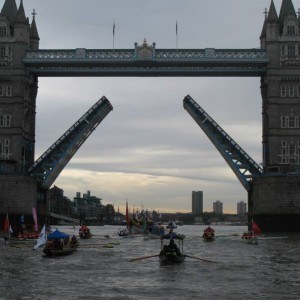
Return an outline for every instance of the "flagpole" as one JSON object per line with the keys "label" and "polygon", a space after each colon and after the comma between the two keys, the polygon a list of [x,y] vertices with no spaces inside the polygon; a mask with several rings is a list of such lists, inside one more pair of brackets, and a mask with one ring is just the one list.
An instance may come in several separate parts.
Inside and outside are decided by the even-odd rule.
{"label": "flagpole", "polygon": [[176,19],[176,49],[178,49],[178,24]]}
{"label": "flagpole", "polygon": [[115,32],[115,20],[114,18],[113,29],[113,49],[114,51],[114,46]]}

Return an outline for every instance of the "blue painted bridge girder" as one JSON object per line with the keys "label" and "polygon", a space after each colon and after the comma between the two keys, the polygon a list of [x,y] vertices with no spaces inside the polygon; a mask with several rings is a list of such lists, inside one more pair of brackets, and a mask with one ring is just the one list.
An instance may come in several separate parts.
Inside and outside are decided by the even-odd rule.
{"label": "blue painted bridge girder", "polygon": [[188,95],[184,98],[183,102],[183,106],[187,111],[194,119],[199,126],[204,132],[220,153],[238,178],[239,180],[247,191],[251,191],[251,187],[250,180],[255,176],[262,176],[262,169],[240,146],[219,126],[203,108]]}
{"label": "blue painted bridge girder", "polygon": [[100,100],[95,103],[87,112],[64,133],[45,153],[40,156],[29,169],[28,172],[31,176],[35,177],[39,183],[42,189],[48,189],[54,182],[60,173],[84,142],[113,108],[110,102],[103,96]]}
{"label": "blue painted bridge girder", "polygon": [[135,49],[87,49],[83,48],[59,50],[27,50],[23,62],[30,72],[39,76],[133,76],[146,76],[150,77],[159,76],[236,76],[240,76],[255,77],[265,75],[269,61],[266,50],[254,48],[252,49],[216,49],[212,48],[202,49],[155,49],[155,44],[149,46],[146,42],[141,46],[135,45]]}

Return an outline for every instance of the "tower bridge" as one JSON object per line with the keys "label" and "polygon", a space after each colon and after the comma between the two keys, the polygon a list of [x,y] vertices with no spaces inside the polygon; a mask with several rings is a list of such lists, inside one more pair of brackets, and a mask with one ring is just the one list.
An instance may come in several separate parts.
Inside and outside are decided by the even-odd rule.
{"label": "tower bridge", "polygon": [[92,108],[68,130],[38,160],[34,162],[35,144],[35,114],[38,77],[49,76],[186,76],[261,77],[263,162],[262,169],[204,110],[196,101],[189,96],[184,99],[184,106],[230,166],[248,193],[249,205],[249,217],[254,219],[265,231],[300,231],[300,28],[300,21],[296,14],[292,0],[282,0],[279,15],[272,0],[262,28],[260,39],[261,49],[157,49],[155,44],[149,45],[145,40],[140,46],[136,43],[132,49],[39,49],[39,37],[34,13],[30,24],[26,17],[22,0],[17,8],[15,0],[5,0],[0,16],[0,210],[1,217],[8,212],[17,219],[21,214],[31,215],[32,206],[37,207],[40,216],[45,215],[47,210],[47,190],[57,177],[85,140],[109,112],[113,108],[106,98]]}

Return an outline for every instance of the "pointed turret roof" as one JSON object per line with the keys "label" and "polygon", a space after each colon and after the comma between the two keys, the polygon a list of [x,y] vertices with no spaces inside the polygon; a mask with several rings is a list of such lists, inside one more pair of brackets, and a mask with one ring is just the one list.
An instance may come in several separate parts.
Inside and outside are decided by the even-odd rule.
{"label": "pointed turret roof", "polygon": [[19,8],[17,12],[16,18],[15,19],[15,23],[22,24],[28,24],[28,21],[26,17],[24,8],[23,4],[23,0],[21,0]]}
{"label": "pointed turret roof", "polygon": [[279,16],[280,25],[283,26],[284,24],[284,19],[288,16],[294,16],[296,19],[297,17],[294,6],[292,2],[292,0],[283,0]]}
{"label": "pointed turret roof", "polygon": [[262,30],[260,37],[261,38],[267,37],[266,36],[266,22],[267,24],[266,20],[265,18]]}
{"label": "pointed turret roof", "polygon": [[279,20],[276,9],[274,3],[274,1],[272,0],[270,6],[268,15],[267,20],[267,22],[277,22]]}
{"label": "pointed turret roof", "polygon": [[36,24],[35,20],[35,16],[33,13],[33,18],[30,29],[30,38],[33,39],[38,39],[38,40],[40,39],[38,33]]}
{"label": "pointed turret roof", "polygon": [[2,8],[1,13],[3,15],[9,20],[9,22],[13,23],[17,14],[17,6],[15,0],[5,0],[5,2]]}

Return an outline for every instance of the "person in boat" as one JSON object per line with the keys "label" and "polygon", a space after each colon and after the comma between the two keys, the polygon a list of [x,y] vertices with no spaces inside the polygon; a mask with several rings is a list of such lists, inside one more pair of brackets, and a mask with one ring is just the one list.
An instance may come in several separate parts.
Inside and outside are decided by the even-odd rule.
{"label": "person in boat", "polygon": [[255,236],[253,234],[252,232],[244,232],[242,236],[242,239],[249,239]]}
{"label": "person in boat", "polygon": [[76,246],[78,242],[76,237],[74,234],[71,239],[70,244],[72,246]]}
{"label": "person in boat", "polygon": [[162,248],[161,254],[172,254],[176,253],[177,256],[180,256],[181,254],[180,250],[177,245],[174,241],[174,239],[170,239],[170,241],[168,245],[164,245],[163,250]]}
{"label": "person in boat", "polygon": [[180,250],[177,245],[174,241],[174,239],[171,239],[169,245],[169,249],[170,247],[171,252],[175,252],[177,256],[178,255],[182,255],[181,254]]}
{"label": "person in boat", "polygon": [[205,229],[204,230],[203,237],[206,238],[214,238],[215,234],[215,230],[209,226]]}

